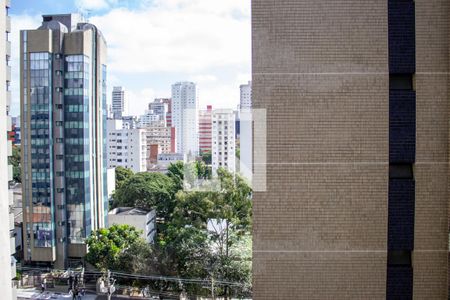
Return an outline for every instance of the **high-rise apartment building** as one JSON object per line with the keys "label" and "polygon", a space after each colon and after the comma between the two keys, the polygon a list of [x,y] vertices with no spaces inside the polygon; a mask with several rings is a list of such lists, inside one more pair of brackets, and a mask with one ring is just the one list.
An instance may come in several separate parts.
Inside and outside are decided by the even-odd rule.
{"label": "high-rise apartment building", "polygon": [[175,129],[176,139],[176,152],[192,156],[196,156],[199,152],[198,131],[198,102],[196,89],[196,85],[191,82],[179,82],[172,85],[172,125]]}
{"label": "high-rise apartment building", "polygon": [[212,170],[214,175],[220,167],[234,173],[236,169],[236,159],[235,161],[236,153],[235,126],[235,114],[233,110],[229,109],[217,109],[212,111]]}
{"label": "high-rise apartment building", "polygon": [[212,148],[212,105],[207,105],[207,106],[206,110],[200,110],[199,113],[199,149],[201,154],[207,152],[211,152]]}
{"label": "high-rise apartment building", "polygon": [[0,63],[0,81],[4,85],[0,90],[0,192],[0,242],[2,246],[2,255],[0,255],[0,288],[2,291],[2,298],[7,299],[16,299],[16,290],[13,288],[11,280],[16,277],[16,271],[15,260],[12,256],[15,252],[15,239],[11,233],[14,231],[14,214],[12,213],[13,201],[13,193],[9,189],[9,183],[13,178],[12,166],[8,164],[8,157],[12,155],[12,146],[11,141],[8,141],[7,131],[11,130],[11,116],[9,115],[11,100],[11,91],[9,90],[11,78],[11,68],[9,64],[11,55],[11,43],[8,38],[11,31],[11,21],[8,13],[10,2],[1,0],[0,5],[3,11],[0,15],[0,27],[1,31],[0,44],[0,54],[3,58]]}
{"label": "high-rise apartment building", "polygon": [[127,103],[125,97],[125,90],[120,86],[115,86],[117,87],[113,87],[112,96],[112,104],[111,108],[113,117],[115,119],[121,119],[123,115],[127,113]]}
{"label": "high-rise apartment building", "polygon": [[153,101],[154,102],[149,103],[148,108],[153,114],[160,116],[160,120],[164,122],[166,125],[167,121],[167,115],[169,111],[169,107],[171,100],[167,98],[158,98]]}
{"label": "high-rise apartment building", "polygon": [[[449,213],[448,167],[449,163],[449,25],[450,2],[445,0],[362,1],[358,0],[290,1],[253,0],[252,5],[253,79],[253,109],[266,109],[267,117],[266,131],[267,159],[265,164],[267,191],[253,193],[254,214],[253,233],[253,299],[448,299]],[[255,142],[261,137],[255,124]],[[255,171],[253,182],[260,180],[260,174]]]}
{"label": "high-rise apartment building", "polygon": [[240,108],[243,109],[250,109],[252,106],[252,82],[250,81],[246,84],[240,85]]}
{"label": "high-rise apartment building", "polygon": [[239,171],[246,179],[250,181],[252,180],[253,164],[253,139],[252,128],[253,124],[252,107],[252,85],[250,80],[247,84],[240,86],[240,93],[239,130],[240,152]]}
{"label": "high-rise apartment building", "polygon": [[66,15],[44,15],[42,25],[37,30],[22,30],[20,40],[22,160],[24,235],[24,260],[29,263],[37,262],[64,268],[78,263],[87,251],[85,240],[92,230],[104,227],[108,207],[107,196],[106,161],[106,43],[100,31],[92,24],[84,23],[78,15],[68,14]]}
{"label": "high-rise apartment building", "polygon": [[147,153],[147,146],[145,129],[129,129],[123,128],[122,120],[112,119],[107,119],[107,168],[115,168],[119,166],[133,170],[133,172],[142,172],[146,171]]}

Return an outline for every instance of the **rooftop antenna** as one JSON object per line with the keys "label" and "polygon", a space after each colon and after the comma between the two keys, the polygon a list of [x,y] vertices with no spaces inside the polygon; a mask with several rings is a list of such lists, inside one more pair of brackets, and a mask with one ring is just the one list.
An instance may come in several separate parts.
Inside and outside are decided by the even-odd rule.
{"label": "rooftop antenna", "polygon": [[80,21],[87,23],[89,23],[90,16],[91,12],[91,10],[87,9],[82,8],[84,7],[79,6],[78,9],[78,14],[81,16],[82,20]]}
{"label": "rooftop antenna", "polygon": [[86,15],[85,20],[86,23],[89,23],[90,20],[91,10],[88,9],[84,10],[86,11]]}

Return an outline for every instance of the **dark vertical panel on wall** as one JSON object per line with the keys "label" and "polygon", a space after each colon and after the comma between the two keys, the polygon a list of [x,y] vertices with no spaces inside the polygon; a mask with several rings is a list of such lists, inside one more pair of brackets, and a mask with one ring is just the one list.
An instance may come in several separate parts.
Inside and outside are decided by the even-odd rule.
{"label": "dark vertical panel on wall", "polygon": [[416,94],[414,90],[415,56],[415,6],[413,0],[388,0],[389,76],[390,83],[389,100],[389,161],[392,169],[396,170],[391,166],[403,165],[410,166],[411,173],[404,178],[393,178],[392,172],[389,179],[388,242],[387,291],[387,299],[413,299],[413,270],[411,262],[411,254],[414,248],[414,224],[415,190],[414,176],[412,170],[415,162],[416,140]]}

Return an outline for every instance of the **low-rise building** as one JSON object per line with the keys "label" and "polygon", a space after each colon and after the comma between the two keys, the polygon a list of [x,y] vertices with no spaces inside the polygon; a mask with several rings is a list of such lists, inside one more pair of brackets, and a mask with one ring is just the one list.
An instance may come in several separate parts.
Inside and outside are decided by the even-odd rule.
{"label": "low-rise building", "polygon": [[178,161],[185,161],[186,158],[185,155],[178,153],[169,153],[167,154],[159,154],[158,156],[157,165],[161,167],[166,168],[172,163],[174,163]]}
{"label": "low-rise building", "polygon": [[149,211],[137,208],[127,207],[119,207],[112,210],[108,213],[108,228],[115,224],[120,225],[128,225],[133,226],[137,229],[142,231],[141,237],[145,239],[149,244],[153,243],[156,232],[156,211],[154,210]]}

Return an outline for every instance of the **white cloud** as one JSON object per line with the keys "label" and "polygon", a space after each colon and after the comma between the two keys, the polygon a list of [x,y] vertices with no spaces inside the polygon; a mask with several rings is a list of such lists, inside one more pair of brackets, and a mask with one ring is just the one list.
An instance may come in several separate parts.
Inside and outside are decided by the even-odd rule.
{"label": "white cloud", "polygon": [[103,32],[108,43],[109,63],[110,70],[124,72],[164,72],[197,73],[211,68],[235,65],[250,65],[251,44],[250,25],[250,0],[157,0],[153,5],[142,10],[136,11],[120,8],[114,9],[105,15],[93,17],[89,20],[98,26]]}
{"label": "white cloud", "polygon": [[196,75],[190,76],[189,81],[192,81],[198,84],[204,83],[208,83],[215,82],[218,80],[217,77],[211,74],[198,74],[200,75]]}
{"label": "white cloud", "polygon": [[75,3],[76,7],[83,11],[90,10],[98,10],[105,9],[109,7],[111,1],[105,0],[76,0]]}
{"label": "white cloud", "polygon": [[148,103],[152,102],[154,98],[158,97],[156,93],[153,89],[149,88],[145,88],[140,90],[131,90],[125,89],[125,98],[128,103],[128,112],[125,112],[125,114],[138,116],[143,115],[148,108]]}

